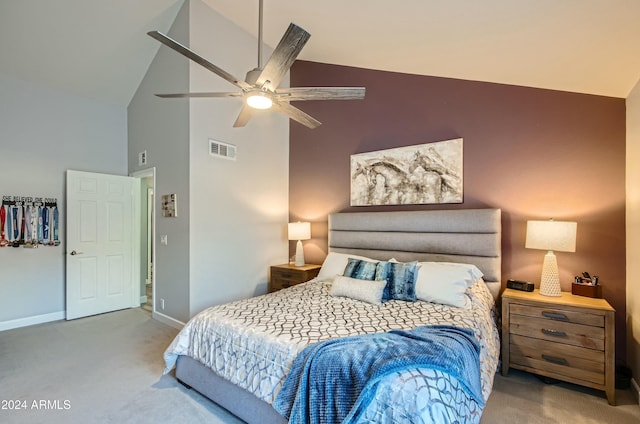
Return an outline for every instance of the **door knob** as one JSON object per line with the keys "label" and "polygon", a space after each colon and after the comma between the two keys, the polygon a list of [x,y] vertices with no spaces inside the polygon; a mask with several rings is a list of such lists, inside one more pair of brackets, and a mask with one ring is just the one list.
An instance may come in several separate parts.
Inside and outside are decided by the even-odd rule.
{"label": "door knob", "polygon": [[70,252],[70,255],[74,256],[76,255],[83,254],[83,252],[78,252],[74,250]]}

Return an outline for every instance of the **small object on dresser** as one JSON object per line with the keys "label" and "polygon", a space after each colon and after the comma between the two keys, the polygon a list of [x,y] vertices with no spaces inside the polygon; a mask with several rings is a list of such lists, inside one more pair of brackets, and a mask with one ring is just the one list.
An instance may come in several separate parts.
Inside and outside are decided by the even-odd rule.
{"label": "small object on dresser", "polygon": [[602,285],[598,284],[575,283],[575,281],[572,285],[572,294],[582,296],[594,298],[602,298]]}
{"label": "small object on dresser", "polygon": [[509,279],[508,281],[507,279],[507,288],[524,291],[531,292],[534,290],[534,284],[526,281]]}
{"label": "small object on dresser", "polygon": [[582,273],[582,277],[578,276],[574,276],[574,281],[572,285],[572,294],[582,296],[594,298],[602,298],[602,292],[601,287],[599,284],[599,277],[596,275],[592,276],[586,271]]}

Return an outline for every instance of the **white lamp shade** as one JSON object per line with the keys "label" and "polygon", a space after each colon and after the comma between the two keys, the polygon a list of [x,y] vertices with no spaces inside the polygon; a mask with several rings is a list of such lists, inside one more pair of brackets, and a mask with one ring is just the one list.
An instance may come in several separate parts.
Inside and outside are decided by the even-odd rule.
{"label": "white lamp shade", "polygon": [[294,223],[288,223],[288,240],[307,240],[311,238],[310,229],[310,222],[298,222]]}
{"label": "white lamp shade", "polygon": [[549,221],[527,221],[526,243],[525,248],[538,249],[552,251],[575,252],[576,242],[577,222],[557,221],[547,220]]}
{"label": "white lamp shade", "polygon": [[561,296],[561,289],[557,261],[553,251],[575,252],[577,226],[577,222],[559,221],[548,220],[548,221],[527,221],[526,248],[546,250],[548,251],[544,259],[541,277],[540,294],[547,296]]}
{"label": "white lamp shade", "polygon": [[288,240],[297,240],[296,249],[295,262],[295,266],[305,266],[304,252],[301,240],[307,240],[311,238],[310,231],[310,222],[298,222],[294,223],[288,223]]}

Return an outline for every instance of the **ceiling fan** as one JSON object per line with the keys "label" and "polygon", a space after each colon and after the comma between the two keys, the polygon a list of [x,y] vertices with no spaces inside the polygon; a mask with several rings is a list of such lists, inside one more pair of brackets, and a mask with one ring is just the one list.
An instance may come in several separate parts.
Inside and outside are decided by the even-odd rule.
{"label": "ceiling fan", "polygon": [[267,109],[272,107],[276,110],[287,115],[292,119],[310,128],[315,128],[322,123],[289,103],[293,101],[322,100],[342,100],[363,99],[365,95],[365,87],[312,87],[278,88],[281,81],[292,65],[310,37],[309,33],[297,25],[291,23],[264,67],[262,65],[262,30],[263,0],[259,0],[258,63],[258,67],[248,71],[244,81],[228,73],[168,36],[157,31],[148,32],[149,35],[163,44],[204,67],[239,88],[239,92],[208,92],[173,94],[155,94],[162,98],[195,98],[240,97],[244,98],[244,103],[233,127],[242,127],[246,125],[256,109]]}

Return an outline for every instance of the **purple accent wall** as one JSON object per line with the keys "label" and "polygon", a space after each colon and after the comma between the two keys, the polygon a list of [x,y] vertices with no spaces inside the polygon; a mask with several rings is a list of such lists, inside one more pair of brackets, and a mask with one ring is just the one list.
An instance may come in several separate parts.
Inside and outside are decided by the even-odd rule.
{"label": "purple accent wall", "polygon": [[[530,219],[549,219],[578,221],[576,253],[557,252],[562,288],[569,292],[573,276],[585,271],[600,277],[604,296],[616,310],[616,357],[625,358],[625,99],[489,83],[378,71],[297,60],[291,70],[291,86],[366,86],[366,100],[298,102],[293,104],[324,123],[313,131],[291,120],[290,127],[290,219],[310,221],[312,225],[312,240],[304,242],[306,261],[321,264],[327,252],[327,215],[332,212],[349,211],[409,210],[497,207],[502,209],[503,239],[503,281],[509,278],[529,280],[538,284],[545,251],[524,249],[526,221]],[[360,153],[445,140],[464,138],[464,200],[462,204],[361,207],[350,207],[350,155]]]}

